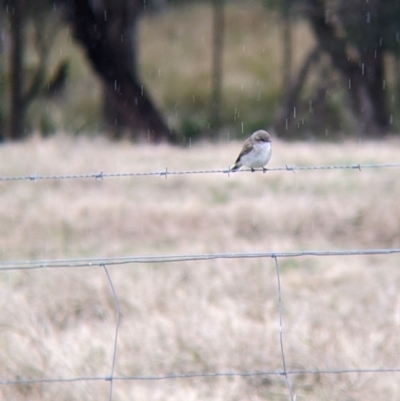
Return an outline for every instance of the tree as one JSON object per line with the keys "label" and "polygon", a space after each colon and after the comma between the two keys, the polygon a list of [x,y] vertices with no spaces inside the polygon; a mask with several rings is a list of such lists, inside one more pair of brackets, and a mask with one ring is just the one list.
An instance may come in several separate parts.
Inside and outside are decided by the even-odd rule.
{"label": "tree", "polygon": [[[86,0],[63,0],[69,7],[68,19],[73,28],[76,39],[82,44],[93,67],[103,81],[108,93],[113,99],[113,103],[117,105],[125,124],[129,126],[129,133],[131,137],[142,137],[154,142],[160,141],[177,142],[177,135],[169,128],[149,96],[134,70],[133,66],[135,59],[135,55],[129,54],[133,46],[128,46],[130,40],[126,35],[129,23],[135,23],[146,3],[139,0],[121,0],[93,2]],[[91,6],[96,3],[97,7]]]}
{"label": "tree", "polygon": [[372,136],[380,136],[389,130],[390,120],[390,114],[387,100],[386,81],[384,63],[384,56],[386,52],[399,51],[394,43],[400,22],[400,3],[396,0],[355,0],[351,1],[341,0],[307,0],[308,9],[307,15],[321,50],[325,52],[330,56],[333,66],[342,74],[349,89],[348,92],[352,109],[355,115],[362,124],[364,134]]}
{"label": "tree", "polygon": [[[50,14],[48,0],[36,0],[35,4],[21,0],[6,0],[5,5],[10,27],[10,50],[8,71],[9,77],[9,88],[10,104],[8,116],[8,126],[0,140],[21,140],[28,136],[29,130],[25,120],[25,114],[32,101],[42,94],[48,94],[48,88],[54,87],[56,76],[51,77],[46,81],[48,58],[52,43],[58,29],[58,25]],[[33,33],[31,39],[33,47],[38,57],[38,61],[32,69],[30,76],[25,73],[23,59],[26,41],[25,27],[31,21]],[[63,61],[55,70],[66,73],[66,65]],[[64,63],[63,71],[59,70]],[[59,78],[58,87],[60,87],[60,77]]]}
{"label": "tree", "polygon": [[263,0],[266,7],[278,10],[281,15],[282,21],[282,47],[283,51],[282,64],[282,98],[280,106],[275,115],[274,120],[271,125],[275,132],[286,132],[289,128],[289,115],[291,115],[297,103],[309,73],[314,64],[317,62],[320,56],[320,52],[318,47],[314,48],[308,55],[305,60],[296,77],[293,79],[292,75],[293,63],[292,30],[292,22],[291,11],[301,1],[297,0]]}
{"label": "tree", "polygon": [[[320,57],[321,51],[317,45],[308,55],[305,59],[295,79],[290,81],[290,83],[284,92],[281,104],[276,113],[272,126],[275,132],[283,133],[289,129],[289,115],[291,115],[298,101],[311,68],[316,64]],[[279,136],[286,137],[285,133]]]}
{"label": "tree", "polygon": [[211,114],[211,121],[213,128],[219,130],[221,121],[220,119],[221,109],[222,85],[222,68],[223,60],[222,56],[223,52],[224,21],[224,4],[225,0],[213,0],[213,54],[212,77]]}
{"label": "tree", "polygon": [[10,97],[9,126],[4,139],[13,140],[18,140],[24,138],[24,110],[22,88],[22,65],[23,43],[23,34],[24,0],[10,0],[7,4],[10,27],[10,35],[11,43],[9,67],[10,83]]}

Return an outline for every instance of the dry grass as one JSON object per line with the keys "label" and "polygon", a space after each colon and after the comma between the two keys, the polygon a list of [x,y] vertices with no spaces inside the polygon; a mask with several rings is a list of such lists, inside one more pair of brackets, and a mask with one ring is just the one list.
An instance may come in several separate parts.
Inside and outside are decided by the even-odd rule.
{"label": "dry grass", "polygon": [[[178,176],[141,178],[0,183],[1,260],[127,255],[355,248],[381,248],[399,246],[400,188],[397,169],[380,170],[251,174]],[[276,277],[272,259],[217,261],[109,268],[121,304],[122,318],[116,368],[116,375],[162,375],[174,372],[194,372],[280,370]],[[400,310],[398,256],[376,256],[281,259],[284,333],[288,369],[321,369],[398,367]],[[0,377],[6,379],[108,375],[110,369],[115,325],[113,299],[104,271],[98,267],[2,273],[0,277]],[[225,168],[233,162],[241,145],[237,142],[201,143],[187,149],[147,145],[115,144],[100,140],[73,140],[60,136],[51,140],[5,145],[0,148],[0,175],[147,171]],[[221,378],[114,383],[114,400],[288,400],[287,390],[281,377]],[[396,374],[349,374],[345,375],[300,375],[291,378],[298,400],[344,399],[397,400],[400,390]],[[398,161],[398,140],[386,142],[308,144],[275,142],[272,165],[330,164]],[[107,400],[108,383],[86,381],[66,384],[18,385],[0,386],[0,398],[7,400]]]}

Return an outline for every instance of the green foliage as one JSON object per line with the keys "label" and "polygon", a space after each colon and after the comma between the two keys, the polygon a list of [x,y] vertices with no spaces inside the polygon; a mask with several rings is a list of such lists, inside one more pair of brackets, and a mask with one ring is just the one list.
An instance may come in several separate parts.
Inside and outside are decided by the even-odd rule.
{"label": "green foliage", "polygon": [[203,132],[204,128],[205,122],[200,119],[190,115],[185,115],[181,118],[179,130],[183,140],[183,143],[187,143],[190,140],[194,140],[199,138]]}

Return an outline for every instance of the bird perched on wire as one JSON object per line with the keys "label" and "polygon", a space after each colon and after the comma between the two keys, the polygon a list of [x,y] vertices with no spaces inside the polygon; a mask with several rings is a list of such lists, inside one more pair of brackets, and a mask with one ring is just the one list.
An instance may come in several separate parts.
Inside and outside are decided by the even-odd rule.
{"label": "bird perched on wire", "polygon": [[270,160],[272,151],[271,146],[271,141],[270,136],[268,132],[263,130],[259,130],[255,132],[244,142],[243,147],[233,166],[229,170],[233,172],[240,170],[239,169],[243,166],[249,167],[253,173],[255,168],[262,168],[264,173],[266,170],[265,166]]}

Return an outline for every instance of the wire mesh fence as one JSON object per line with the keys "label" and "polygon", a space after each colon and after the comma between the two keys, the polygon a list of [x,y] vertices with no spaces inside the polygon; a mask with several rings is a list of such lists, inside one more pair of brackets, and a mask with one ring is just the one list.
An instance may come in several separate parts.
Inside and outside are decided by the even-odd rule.
{"label": "wire mesh fence", "polygon": [[[296,400],[296,395],[292,385],[292,377],[298,375],[328,375],[400,373],[400,367],[380,367],[372,368],[366,367],[333,369],[296,369],[288,368],[286,360],[287,350],[287,345],[285,341],[285,319],[283,309],[285,302],[282,290],[281,275],[282,271],[281,262],[286,259],[310,257],[315,258],[332,257],[371,256],[383,256],[400,254],[400,248],[394,248],[381,249],[301,250],[287,251],[211,253],[192,254],[128,256],[51,259],[37,259],[10,261],[4,260],[0,262],[0,273],[8,271],[33,271],[43,269],[58,269],[63,268],[72,269],[86,267],[99,267],[105,275],[114,304],[115,322],[112,326],[113,332],[113,342],[109,345],[112,349],[112,357],[109,364],[109,374],[104,376],[52,377],[34,378],[26,377],[10,378],[0,375],[0,386],[81,382],[95,382],[102,381],[108,383],[108,400],[113,400],[113,383],[124,381],[159,381],[196,378],[277,376],[283,378],[287,389],[287,399]],[[115,373],[115,368],[118,357],[118,346],[121,310],[118,295],[118,289],[115,285],[112,278],[112,268],[118,266],[132,267],[133,265],[166,264],[188,262],[220,260],[254,259],[269,259],[273,261],[275,267],[276,283],[276,299],[277,309],[276,324],[279,336],[275,341],[280,350],[281,369],[250,370],[242,371],[223,371],[180,373],[180,372],[150,375],[121,375]],[[206,174],[233,174],[226,170],[170,171],[151,172],[123,173],[93,173],[69,175],[34,175],[0,177],[0,182],[84,179],[96,179],[157,176],[164,177],[179,175]],[[287,171],[291,172],[317,170],[321,171],[336,170],[354,170],[396,168],[400,168],[400,163],[389,163],[385,164],[358,164],[323,166],[286,166],[271,169],[267,172],[282,171]],[[241,172],[248,173],[248,169]]]}

